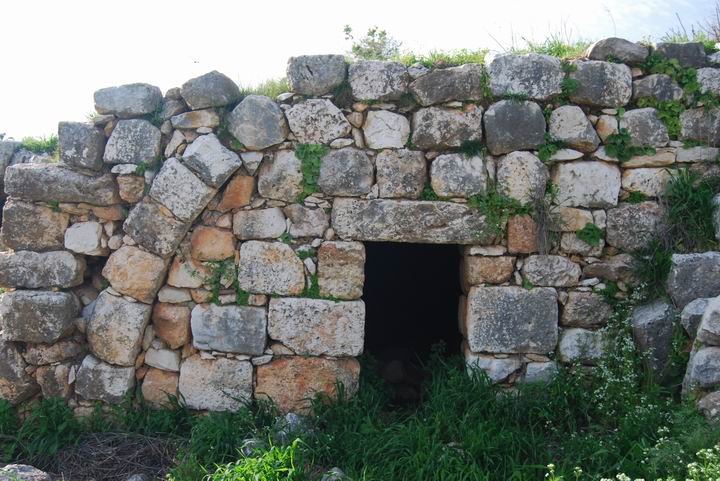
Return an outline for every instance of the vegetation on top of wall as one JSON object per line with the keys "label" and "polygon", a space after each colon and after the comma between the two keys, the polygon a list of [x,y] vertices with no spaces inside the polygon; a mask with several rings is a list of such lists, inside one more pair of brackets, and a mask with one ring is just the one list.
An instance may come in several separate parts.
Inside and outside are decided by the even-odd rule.
{"label": "vegetation on top of wall", "polygon": [[386,60],[400,56],[400,51],[401,43],[391,36],[384,30],[376,26],[370,27],[365,35],[359,39],[355,39],[352,28],[348,25],[345,25],[343,31],[345,35],[345,40],[351,40],[352,44],[350,52],[355,58],[366,60]]}
{"label": "vegetation on top of wall", "polygon": [[36,154],[58,154],[58,149],[59,147],[57,135],[53,134],[48,137],[24,137],[21,142],[21,147],[26,149]]}
{"label": "vegetation on top of wall", "polygon": [[321,158],[326,155],[328,151],[328,147],[320,144],[298,144],[295,151],[295,156],[301,160],[301,170],[303,177],[302,186],[304,191],[299,195],[298,202],[302,202],[306,197],[316,192],[318,188],[317,183],[319,177]]}
{"label": "vegetation on top of wall", "polygon": [[563,59],[571,59],[581,57],[592,42],[588,40],[578,40],[572,39],[570,35],[562,31],[558,31],[550,34],[546,39],[541,42],[536,42],[525,38],[526,46],[521,48],[512,48],[511,53],[521,54],[526,53],[535,53],[547,55]]}
{"label": "vegetation on top of wall", "polygon": [[242,97],[253,94],[266,96],[272,99],[274,99],[283,93],[289,92],[290,90],[286,77],[281,77],[283,78],[268,79],[256,85],[246,86],[240,85],[240,91]]}

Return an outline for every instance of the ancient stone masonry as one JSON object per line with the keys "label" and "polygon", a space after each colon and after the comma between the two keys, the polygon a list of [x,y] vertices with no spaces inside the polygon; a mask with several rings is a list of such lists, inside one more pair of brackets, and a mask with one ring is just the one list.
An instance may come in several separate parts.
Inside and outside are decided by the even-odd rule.
{"label": "ancient stone masonry", "polygon": [[[457,244],[463,253],[459,322],[467,364],[483,369],[494,382],[508,384],[549,379],[561,363],[596,364],[604,349],[603,329],[613,310],[597,291],[610,280],[622,286],[631,280],[632,252],[646,245],[663,224],[663,205],[658,200],[673,168],[688,168],[703,172],[713,168],[720,144],[720,113],[711,109],[691,109],[682,114],[680,139],[672,140],[654,108],[635,108],[637,98],[678,99],[684,92],[668,77],[640,70],[649,48],[619,39],[605,39],[589,49],[586,57],[569,62],[538,54],[498,56],[487,64],[431,69],[380,60],[349,63],[340,54],[291,57],[286,73],[292,91],[275,99],[242,93],[226,75],[211,71],[163,94],[157,87],[139,83],[102,89],[95,93],[96,116],[89,122],[60,122],[60,163],[29,163],[18,142],[0,142],[0,176],[7,198],[3,208],[0,284],[7,289],[0,299],[0,396],[16,404],[37,396],[61,396],[82,415],[96,402],[119,403],[130,391],[159,406],[170,396],[181,396],[192,410],[235,410],[243,400],[270,398],[283,410],[308,410],[307,399],[317,392],[332,394],[339,379],[351,393],[357,389],[365,327],[363,241]],[[675,255],[668,287],[673,302],[642,306],[632,316],[637,343],[652,350],[655,368],[662,368],[677,309],[683,309],[682,322],[697,340],[686,378],[687,389],[711,390],[720,384],[720,306],[714,297],[720,295],[720,253]],[[660,45],[657,51],[703,70],[697,79],[716,91],[719,68],[680,45]],[[622,131],[633,147],[653,147],[622,161],[608,146]],[[596,240],[577,234],[590,227],[601,233]],[[685,148],[682,139],[704,144]],[[644,201],[628,202],[631,193]]]}

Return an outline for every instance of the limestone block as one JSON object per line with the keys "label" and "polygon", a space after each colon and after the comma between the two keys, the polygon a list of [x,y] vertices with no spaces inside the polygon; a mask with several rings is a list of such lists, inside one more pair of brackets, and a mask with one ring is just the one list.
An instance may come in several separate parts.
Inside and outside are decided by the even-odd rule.
{"label": "limestone block", "polygon": [[225,358],[219,358],[211,360],[203,359],[197,354],[184,360],[181,366],[179,381],[179,392],[185,400],[187,406],[192,409],[218,411],[235,411],[241,408],[243,404],[251,400],[253,392],[253,370],[251,362]]}
{"label": "limestone block", "polygon": [[155,335],[172,349],[176,349],[188,343],[190,339],[190,326],[191,312],[189,307],[182,305],[178,305],[160,302],[153,307],[152,316],[152,322],[154,327]]}
{"label": "limestone block", "polygon": [[363,244],[359,242],[328,241],[321,244],[318,250],[318,282],[321,296],[348,300],[357,299],[362,296],[364,281],[364,267],[366,256]]}
{"label": "limestone block", "polygon": [[103,269],[102,274],[117,292],[130,296],[144,303],[152,303],[163,282],[167,267],[167,263],[161,258],[132,246],[123,246],[111,255]]}
{"label": "limestone block", "polygon": [[478,64],[467,64],[461,66],[432,70],[413,81],[409,87],[414,97],[420,105],[425,106],[456,100],[483,100],[482,80],[484,72],[483,66]]}
{"label": "limestone block", "polygon": [[542,110],[538,104],[530,101],[501,100],[491,105],[485,114],[484,121],[488,150],[494,155],[504,154],[519,150],[537,149],[545,143],[546,122]]}
{"label": "limestone block", "polygon": [[152,164],[159,158],[161,145],[161,131],[147,120],[137,119],[119,121],[115,127],[107,143],[103,158],[105,163],[112,164]]}
{"label": "limestone block", "polygon": [[188,145],[183,154],[183,163],[189,168],[205,183],[211,187],[218,188],[224,184],[227,180],[242,164],[240,157],[234,152],[223,146],[214,134],[207,134],[199,137],[194,141]]}
{"label": "limestone block", "polygon": [[108,174],[96,176],[86,175],[70,169],[60,164],[27,163],[13,165],[7,168],[4,181],[5,192],[8,196],[29,201],[62,202],[75,203],[81,202],[98,206],[107,206],[120,203],[120,199],[117,186],[112,175]]}
{"label": "limestone block", "polygon": [[294,152],[289,150],[281,150],[276,152],[271,160],[267,160],[262,163],[259,169],[258,176],[258,191],[261,196],[272,199],[281,200],[287,202],[295,202],[303,191],[303,176],[301,170],[301,161],[296,156]]}
{"label": "limestone block", "polygon": [[181,88],[181,95],[183,99],[192,110],[196,110],[211,107],[220,107],[234,103],[240,96],[240,91],[238,87],[230,78],[215,70],[197,77],[193,78],[185,82]]}
{"label": "limestone block", "polygon": [[363,127],[363,131],[367,146],[372,149],[397,148],[401,148],[406,145],[410,134],[410,124],[405,116],[384,110],[375,110],[369,112],[366,117]]}
{"label": "limestone block", "polygon": [[431,164],[430,173],[432,189],[440,197],[469,197],[475,195],[484,195],[487,187],[487,171],[484,158],[479,155],[468,157],[461,154],[445,154],[435,158]]}
{"label": "limestone block", "polygon": [[605,208],[617,205],[618,197],[621,185],[621,177],[619,168],[615,165],[597,161],[576,161],[557,164],[554,168],[552,178],[558,189],[557,202],[559,206],[576,207]]}
{"label": "limestone block", "polygon": [[367,194],[372,187],[374,179],[374,171],[372,162],[365,151],[350,147],[339,149],[333,149],[321,159],[320,171],[317,183],[321,192],[334,196],[357,196]]}
{"label": "limestone block", "polygon": [[291,57],[288,61],[286,74],[291,92],[303,95],[320,96],[329,93],[346,79],[346,69],[345,58],[341,55],[302,55],[304,56]]}
{"label": "limestone block", "polygon": [[263,355],[266,343],[267,319],[265,309],[260,307],[236,306],[232,305],[220,306],[209,304],[197,304],[192,311],[191,323],[194,347],[201,350],[217,351],[251,355]]}
{"label": "limestone block", "polygon": [[228,117],[228,128],[235,138],[250,150],[261,150],[284,141],[289,133],[288,126],[282,111],[274,101],[267,97],[259,95],[247,95],[234,109]]}
{"label": "limestone block", "polygon": [[720,296],[720,252],[706,252],[704,253],[680,254],[672,254],[672,265],[666,285],[668,293],[678,308],[683,308],[694,299]]}
{"label": "limestone block", "polygon": [[406,66],[398,62],[370,60],[359,60],[350,64],[348,71],[348,79],[354,98],[361,101],[373,100],[378,101],[391,101],[400,99],[407,89],[409,77]]}
{"label": "limestone block", "polygon": [[464,142],[473,141],[482,141],[482,107],[478,106],[463,111],[455,109],[436,107],[422,108],[414,113],[412,119],[412,144],[419,149],[436,149],[440,150],[460,147]]}
{"label": "limestone block", "polygon": [[101,130],[90,124],[79,122],[60,122],[58,125],[58,135],[60,159],[63,163],[81,168],[93,170],[101,170],[103,165],[103,155],[106,141],[105,136]]}
{"label": "limestone block", "polygon": [[30,251],[17,251],[15,252],[0,252],[0,286],[9,287],[22,287],[31,289],[57,287],[62,288],[75,287],[82,283],[86,265],[84,258],[74,256],[70,253],[65,251],[59,251],[43,253],[37,253]]}
{"label": "limestone block", "polygon": [[351,130],[351,126],[342,113],[329,99],[309,99],[294,105],[285,112],[290,129],[300,143],[307,143],[328,144],[335,139],[347,136]]}
{"label": "limestone block", "polygon": [[120,118],[127,118],[138,117],[154,113],[158,108],[162,100],[162,92],[158,87],[144,83],[134,83],[118,86],[105,88],[98,90],[94,93],[95,110],[100,114],[112,114]]}
{"label": "limestone block", "polygon": [[263,294],[292,295],[300,295],[304,289],[305,285],[304,265],[289,246],[280,242],[247,241],[241,245],[240,254],[240,263],[238,267],[238,279],[241,288],[249,292]]}
{"label": "limestone block", "polygon": [[208,186],[174,157],[165,161],[160,171],[154,180],[149,192],[151,197],[166,207],[181,221],[189,222],[195,219],[202,211],[217,191]]}
{"label": "limestone block", "polygon": [[555,255],[534,255],[527,258],[524,263],[522,269],[522,273],[525,279],[536,286],[571,287],[577,285],[578,281],[582,274],[580,266],[566,257]]}
{"label": "limestone block", "polygon": [[2,339],[9,341],[17,341],[41,343],[52,343],[72,330],[74,319],[79,315],[80,305],[76,296],[69,292],[35,291],[16,290],[3,294],[0,298],[0,323],[2,327]]}
{"label": "limestone block", "polygon": [[249,210],[236,212],[233,217],[233,232],[240,240],[263,239],[274,239],[280,237],[286,230],[286,222],[282,209],[273,206],[273,208]]}
{"label": "limestone block", "polygon": [[383,198],[403,198],[416,199],[420,197],[424,188],[427,176],[426,160],[422,152],[405,149],[393,150],[388,149],[378,153],[375,160],[377,180],[379,196]]}
{"label": "limestone block", "polygon": [[621,204],[616,208],[608,209],[607,216],[606,237],[608,244],[627,252],[631,252],[644,247],[664,228],[664,209],[656,202],[642,202],[637,204],[625,203]]}
{"label": "limestone block", "polygon": [[522,55],[512,54],[496,56],[489,65],[488,72],[490,79],[490,88],[494,97],[502,97],[513,94],[520,95],[533,100],[547,100],[561,93],[564,76],[559,59],[548,55],[531,53]]}
{"label": "limestone block", "polygon": [[595,60],[573,62],[577,69],[570,73],[570,78],[577,81],[577,87],[570,95],[571,102],[582,105],[588,105],[598,107],[621,107],[630,101],[632,93],[632,79],[631,70],[627,65]]}
{"label": "limestone block", "polygon": [[112,404],[119,404],[124,400],[127,392],[134,387],[135,379],[135,371],[133,367],[118,367],[103,362],[89,354],[84,359],[78,371],[74,389],[78,395],[87,400],[98,400]]}

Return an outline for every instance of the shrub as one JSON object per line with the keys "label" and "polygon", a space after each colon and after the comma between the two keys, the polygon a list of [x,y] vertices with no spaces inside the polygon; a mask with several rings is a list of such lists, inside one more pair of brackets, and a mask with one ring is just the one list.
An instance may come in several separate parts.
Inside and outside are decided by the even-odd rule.
{"label": "shrub", "polygon": [[714,207],[712,200],[715,195],[720,192],[720,177],[703,176],[687,169],[678,169],[672,173],[663,198],[667,211],[669,230],[668,235],[671,243],[676,249],[688,251],[714,249],[717,245],[712,218]]}
{"label": "shrub", "polygon": [[48,137],[24,137],[21,142],[22,147],[34,153],[39,154],[47,153],[48,154],[55,154],[58,149],[58,137],[53,134]]}
{"label": "shrub", "polygon": [[307,479],[303,459],[303,446],[300,440],[295,440],[291,445],[282,447],[274,446],[257,456],[242,457],[237,461],[227,464],[218,466],[212,474],[207,477],[207,481],[302,481]]}
{"label": "shrub", "polygon": [[275,99],[279,95],[290,91],[286,77],[281,78],[273,79],[268,79],[254,86],[241,86],[240,90],[243,97],[251,94],[262,95],[266,96],[272,99]]}
{"label": "shrub", "polygon": [[635,263],[636,261],[634,272],[638,282],[638,287],[646,299],[653,299],[666,296],[665,283],[672,265],[672,251],[661,239],[657,238],[651,241],[647,246],[634,253]]}
{"label": "shrub", "polygon": [[533,213],[533,207],[529,204],[523,204],[516,199],[507,196],[498,192],[495,185],[491,183],[485,195],[476,195],[468,198],[468,206],[478,210],[485,216],[485,220],[488,226],[495,234],[499,236],[504,234],[507,222],[512,217],[518,215],[529,215]]}

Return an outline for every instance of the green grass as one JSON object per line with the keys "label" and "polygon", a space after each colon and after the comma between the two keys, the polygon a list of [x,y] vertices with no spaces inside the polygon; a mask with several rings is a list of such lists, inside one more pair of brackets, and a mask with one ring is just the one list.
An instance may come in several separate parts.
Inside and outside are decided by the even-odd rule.
{"label": "green grass", "polygon": [[621,163],[625,162],[636,156],[647,155],[651,155],[656,152],[654,148],[649,146],[635,146],[631,145],[631,137],[626,128],[620,128],[618,133],[612,134],[608,136],[605,142],[605,151],[609,156],[619,159],[617,160]]}
{"label": "green grass", "polygon": [[631,191],[626,199],[626,202],[634,204],[640,203],[648,200],[648,196],[645,194],[639,191]]}
{"label": "green grass", "polygon": [[328,153],[328,147],[320,144],[299,144],[296,148],[295,153],[296,157],[301,160],[301,170],[303,177],[303,191],[299,197],[298,202],[302,202],[305,198],[318,190],[317,182],[319,177],[321,158]]}
{"label": "green grass", "polygon": [[48,154],[56,154],[58,151],[58,139],[57,135],[53,134],[48,137],[24,137],[21,142],[21,147],[22,147],[34,153],[39,154],[47,153]]}
{"label": "green grass", "polygon": [[303,481],[307,479],[306,466],[302,461],[303,449],[300,440],[295,440],[292,444],[285,446],[273,446],[268,450],[256,456],[241,457],[238,461],[218,466],[216,470],[206,478],[206,481]]}
{"label": "green grass", "polygon": [[672,252],[664,240],[657,238],[649,242],[648,245],[640,249],[634,253],[635,263],[634,274],[637,279],[640,290],[644,299],[650,300],[667,297],[666,288],[666,281],[672,265]]}
{"label": "green grass", "polygon": [[575,233],[578,238],[587,244],[591,246],[599,246],[602,239],[604,239],[604,231],[598,227],[593,223],[586,223],[586,225],[580,230]]}
{"label": "green grass", "polygon": [[462,143],[457,151],[467,157],[471,157],[480,155],[485,154],[486,148],[481,141],[475,140],[467,140]]}
{"label": "green grass", "polygon": [[274,100],[279,95],[290,91],[287,80],[284,76],[283,78],[272,79],[268,79],[254,86],[240,86],[241,96],[245,96],[253,94],[266,96]]}
{"label": "green grass", "polygon": [[512,49],[512,53],[535,53],[547,55],[564,59],[572,59],[581,57],[592,42],[585,40],[572,40],[559,33],[550,34],[548,38],[541,42],[536,42],[529,40],[526,41],[526,47],[517,49]]}
{"label": "green grass", "polygon": [[682,43],[697,42],[702,43],[706,54],[709,55],[718,51],[715,45],[717,41],[709,36],[707,32],[701,30],[691,29],[691,32],[687,32],[683,26],[679,29],[672,29],[661,38],[661,41],[673,43]]}
{"label": "green grass", "polygon": [[490,230],[495,234],[499,236],[504,235],[507,223],[510,218],[517,215],[531,215],[534,211],[532,206],[528,204],[523,204],[516,199],[507,196],[497,191],[496,185],[492,184],[485,195],[476,195],[468,198],[468,206],[478,210],[485,216],[485,220]]}
{"label": "green grass", "polygon": [[408,52],[396,56],[395,59],[408,66],[417,63],[419,63],[429,68],[441,68],[457,66],[468,64],[484,64],[488,49],[460,49],[451,51],[433,50],[426,54],[419,54]]}
{"label": "green grass", "polygon": [[672,172],[663,199],[666,206],[669,228],[668,235],[675,250],[686,251],[698,251],[718,248],[718,244],[714,234],[714,227],[712,223],[712,215],[714,208],[712,200],[715,195],[720,192],[720,177],[703,176],[688,169],[679,169]]}

